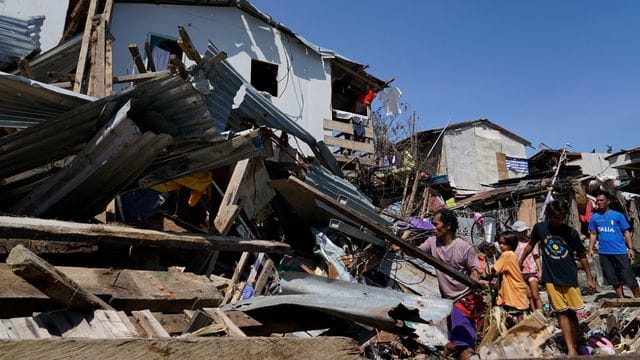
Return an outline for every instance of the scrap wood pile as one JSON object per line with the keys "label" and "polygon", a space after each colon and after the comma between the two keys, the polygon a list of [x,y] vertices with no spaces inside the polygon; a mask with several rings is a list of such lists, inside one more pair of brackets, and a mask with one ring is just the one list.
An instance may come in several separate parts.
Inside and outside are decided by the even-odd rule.
{"label": "scrap wood pile", "polygon": [[[63,354],[92,358],[120,351],[116,356],[182,357],[203,354],[237,358],[241,354],[259,354],[268,358],[296,356],[303,352],[307,358],[391,357],[433,352],[431,347],[445,343],[444,322],[452,303],[437,296],[434,267],[473,285],[473,281],[400,239],[366,196],[344,178],[331,152],[252,87],[224,60],[226,55],[211,44],[204,57],[190,51],[194,66],[137,75],[135,85],[117,93],[101,95],[102,89],[100,61],[85,60],[101,52],[81,50],[79,63],[88,68],[83,81],[76,71],[74,90],[95,95],[89,96],[35,80],[34,72],[0,73],[0,123],[3,131],[0,141],[0,274],[0,351],[4,354],[54,357]],[[290,136],[300,139],[315,155],[315,160],[302,156],[286,139]],[[386,252],[390,243],[400,247],[406,255]],[[98,16],[90,31],[103,31]],[[245,92],[240,102],[226,95]],[[189,44],[188,36],[181,34],[182,43]]]}

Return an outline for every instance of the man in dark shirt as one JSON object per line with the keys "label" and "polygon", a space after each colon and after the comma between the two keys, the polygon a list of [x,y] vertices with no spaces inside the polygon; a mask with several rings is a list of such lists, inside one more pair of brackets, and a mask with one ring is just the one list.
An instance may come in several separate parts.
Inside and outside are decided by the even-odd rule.
{"label": "man in dark shirt", "polygon": [[577,276],[577,267],[573,255],[575,251],[587,275],[587,286],[591,291],[595,291],[595,285],[586,256],[586,251],[576,230],[564,223],[566,215],[569,211],[567,202],[552,201],[546,209],[547,220],[534,226],[531,234],[531,238],[520,259],[521,267],[524,260],[532,251],[536,243],[538,243],[542,260],[542,275],[541,282],[545,284],[547,290],[549,301],[554,311],[558,316],[559,325],[562,331],[564,340],[567,347],[569,356],[577,356],[577,343],[579,336],[576,311],[582,309],[584,305],[578,285]]}

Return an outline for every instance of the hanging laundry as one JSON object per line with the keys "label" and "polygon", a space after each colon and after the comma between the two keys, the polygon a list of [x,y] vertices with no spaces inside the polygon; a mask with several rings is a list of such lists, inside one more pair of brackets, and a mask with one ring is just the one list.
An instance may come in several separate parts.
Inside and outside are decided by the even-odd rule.
{"label": "hanging laundry", "polygon": [[372,89],[370,89],[365,93],[361,94],[358,98],[358,103],[365,105],[370,105],[373,101],[375,98],[377,94],[376,90]]}
{"label": "hanging laundry", "polygon": [[386,116],[397,115],[402,113],[401,106],[400,98],[402,93],[399,88],[393,87],[388,87],[383,90],[379,95],[379,99],[383,106]]}

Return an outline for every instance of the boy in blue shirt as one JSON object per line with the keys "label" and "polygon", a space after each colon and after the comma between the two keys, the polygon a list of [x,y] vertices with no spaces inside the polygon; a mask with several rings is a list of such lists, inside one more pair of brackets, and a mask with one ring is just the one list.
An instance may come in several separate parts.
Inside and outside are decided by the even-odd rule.
{"label": "boy in blue shirt", "polygon": [[591,217],[589,224],[590,239],[589,248],[589,255],[593,258],[595,241],[599,241],[599,249],[598,253],[604,277],[609,285],[613,286],[618,298],[624,298],[623,284],[631,288],[633,294],[636,298],[640,297],[640,290],[629,261],[635,256],[629,224],[622,213],[610,209],[611,195],[605,191],[600,191],[596,198],[596,203],[599,211]]}

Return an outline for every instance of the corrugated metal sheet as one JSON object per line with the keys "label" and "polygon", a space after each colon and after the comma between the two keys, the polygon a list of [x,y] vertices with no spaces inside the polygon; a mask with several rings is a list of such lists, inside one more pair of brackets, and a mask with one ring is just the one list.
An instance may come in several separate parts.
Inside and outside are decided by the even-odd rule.
{"label": "corrugated metal sheet", "polygon": [[[4,209],[9,208],[16,213],[72,219],[92,217],[98,209],[134,181],[155,158],[158,153],[172,143],[173,138],[178,140],[167,152],[175,151],[180,152],[183,142],[192,147],[192,140],[200,140],[204,145],[224,139],[215,129],[203,98],[191,85],[178,77],[162,76],[120,93],[89,103],[67,112],[54,119],[0,139],[0,199],[8,197],[12,198],[17,194],[27,194],[13,205],[0,201]],[[18,187],[6,179],[34,168],[43,166],[70,156],[76,156],[72,163],[46,179],[21,180]],[[128,100],[131,107],[119,116],[126,118],[129,125],[119,134],[120,122],[115,120],[114,115]]]}
{"label": "corrugated metal sheet", "polygon": [[[224,130],[227,126],[232,109],[236,108],[241,113],[241,117],[248,119],[256,124],[266,126],[283,131],[305,142],[322,162],[326,166],[336,173],[340,173],[336,160],[333,156],[328,156],[321,151],[315,138],[307,131],[263,96],[232,67],[227,61],[223,60],[210,68],[206,74],[202,74],[197,67],[192,71],[196,76],[195,82],[203,81],[201,76],[205,75],[214,89],[205,94],[205,98],[210,111],[215,121],[216,126],[220,131]],[[210,42],[202,64],[205,64],[220,51]],[[236,97],[241,98],[237,103],[233,102]]]}
{"label": "corrugated metal sheet", "polygon": [[397,332],[413,332],[406,325],[397,321],[398,320],[428,323],[438,323],[448,316],[451,310],[452,302],[443,298],[411,295],[392,290],[314,276],[305,273],[283,272],[279,284],[282,295],[246,299],[235,304],[225,305],[224,310],[237,310],[249,312],[265,308],[274,308],[288,305],[318,311],[341,318],[355,321],[381,329]]}
{"label": "corrugated metal sheet", "polygon": [[[57,72],[65,74],[69,74],[76,68],[82,42],[82,34],[79,34],[74,37],[42,54],[39,55],[29,61],[29,65],[33,74],[33,79],[44,82],[50,82],[48,76],[48,72]],[[13,74],[19,74],[19,70],[15,70]]]}
{"label": "corrugated metal sheet", "polygon": [[55,86],[32,80],[16,75],[0,72],[0,118],[0,127],[26,128],[55,117],[72,109],[79,107],[95,100],[95,98],[60,88]]}
{"label": "corrugated metal sheet", "polygon": [[45,18],[44,16],[35,16],[24,20],[2,15],[0,15],[0,69],[6,68],[13,65],[21,58],[36,52],[40,51],[40,38],[39,34]]}
{"label": "corrugated metal sheet", "polygon": [[326,194],[330,196],[337,201],[368,217],[372,221],[382,225],[390,226],[391,224],[386,220],[378,215],[375,207],[367,196],[360,192],[357,187],[345,180],[330,173],[316,162],[313,162],[307,172],[305,182]]}

